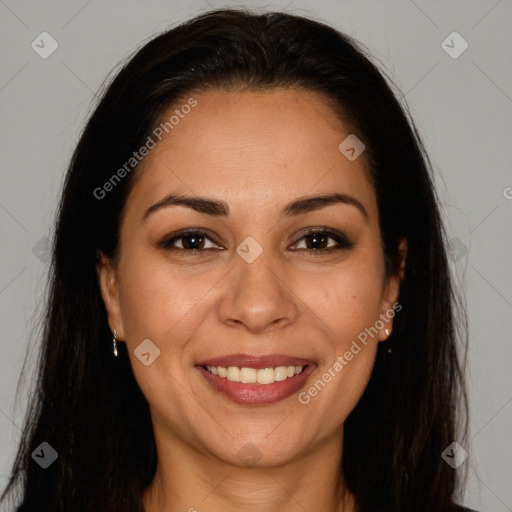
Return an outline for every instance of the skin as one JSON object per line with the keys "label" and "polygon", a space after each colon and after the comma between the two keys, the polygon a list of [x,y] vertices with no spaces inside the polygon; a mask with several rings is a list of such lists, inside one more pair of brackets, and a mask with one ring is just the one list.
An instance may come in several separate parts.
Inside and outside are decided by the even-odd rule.
{"label": "skin", "polygon": [[[299,402],[297,394],[272,405],[256,406],[236,404],[213,390],[194,365],[204,359],[238,353],[291,355],[315,361],[318,366],[301,391],[306,390],[347,351],[360,332],[376,323],[398,299],[400,275],[385,277],[375,192],[368,177],[364,155],[350,162],[337,147],[350,133],[323,97],[316,93],[290,89],[276,89],[269,91],[211,91],[194,94],[198,104],[149,154],[140,165],[136,183],[128,198],[121,225],[119,259],[113,262],[104,257],[98,268],[100,285],[111,328],[127,345],[136,378],[150,406],[159,460],[156,477],[142,497],[146,512],[170,510],[247,511],[354,511],[354,502],[338,475],[343,447],[343,423],[362,395],[372,373],[378,342],[385,341],[393,319],[385,321],[381,329],[307,405]],[[160,208],[142,220],[145,211],[170,193],[224,200],[231,210],[227,217],[215,217],[177,205]],[[353,205],[338,203],[279,221],[281,208],[300,197],[335,193],[350,195],[362,204],[368,217]],[[324,248],[338,245],[329,237],[314,255],[306,251],[312,237],[303,238],[304,228],[325,226],[343,233],[355,245],[328,253]],[[192,255],[183,249],[190,238],[175,241],[175,253],[157,243],[184,228],[201,228],[213,235],[199,246],[201,252]],[[148,338],[161,350],[160,356],[147,367],[134,356],[135,348]],[[250,235],[264,249],[250,265],[235,250]],[[257,448],[260,458],[254,465],[246,465],[236,454],[249,442]],[[403,240],[400,247],[405,259],[406,245]]]}

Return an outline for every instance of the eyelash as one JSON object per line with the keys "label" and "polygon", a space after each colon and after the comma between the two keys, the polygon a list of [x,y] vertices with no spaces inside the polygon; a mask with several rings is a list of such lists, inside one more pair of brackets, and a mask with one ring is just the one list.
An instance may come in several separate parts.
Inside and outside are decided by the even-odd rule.
{"label": "eyelash", "polygon": [[[335,241],[338,245],[334,247],[330,247],[325,249],[298,249],[302,251],[307,251],[310,255],[317,256],[339,250],[348,250],[353,248],[354,244],[347,239],[345,235],[325,228],[321,229],[316,228],[303,233],[301,237],[293,244],[296,245],[305,238],[315,236],[326,237]],[[207,233],[198,229],[189,229],[180,232],[174,235],[170,238],[166,238],[158,243],[159,247],[169,251],[178,252],[185,252],[191,255],[197,255],[212,249],[189,249],[174,247],[172,244],[181,239],[197,235],[210,241],[216,243]]]}

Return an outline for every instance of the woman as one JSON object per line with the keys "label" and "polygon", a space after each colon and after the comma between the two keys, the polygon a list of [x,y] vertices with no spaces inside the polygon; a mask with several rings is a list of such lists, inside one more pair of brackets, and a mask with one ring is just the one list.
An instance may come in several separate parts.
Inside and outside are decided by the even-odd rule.
{"label": "woman", "polygon": [[37,393],[34,398],[5,499],[21,487],[19,511],[303,510],[344,511],[459,511],[459,475],[465,464],[448,464],[447,459],[460,459],[465,439],[466,400],[458,351],[454,293],[451,287],[444,236],[428,160],[413,123],[382,75],[353,40],[318,22],[280,13],[258,14],[224,9],[204,14],[153,39],[135,54],[108,87],[81,136],[66,177],[55,234],[51,285]]}

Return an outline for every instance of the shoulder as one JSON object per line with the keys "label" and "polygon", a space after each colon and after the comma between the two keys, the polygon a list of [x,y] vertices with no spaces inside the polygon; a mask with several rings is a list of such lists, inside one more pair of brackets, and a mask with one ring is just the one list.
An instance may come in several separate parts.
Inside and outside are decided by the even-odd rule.
{"label": "shoulder", "polygon": [[451,512],[478,512],[473,509],[465,508],[467,507],[460,506],[456,505],[458,506],[454,506],[451,510]]}

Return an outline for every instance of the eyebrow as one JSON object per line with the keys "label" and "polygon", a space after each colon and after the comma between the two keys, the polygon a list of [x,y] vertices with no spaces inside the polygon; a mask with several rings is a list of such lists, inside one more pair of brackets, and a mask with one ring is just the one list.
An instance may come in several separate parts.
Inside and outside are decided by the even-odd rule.
{"label": "eyebrow", "polygon": [[[142,220],[147,219],[150,215],[163,208],[174,206],[184,206],[192,209],[202,214],[219,217],[227,217],[229,214],[229,205],[223,201],[197,196],[186,196],[175,194],[169,194],[161,200],[154,204],[145,211]],[[335,204],[343,204],[356,207],[363,215],[368,220],[368,213],[360,201],[347,194],[334,193],[316,196],[303,197],[293,201],[283,208],[280,215],[280,219],[296,216],[314,211]]]}

